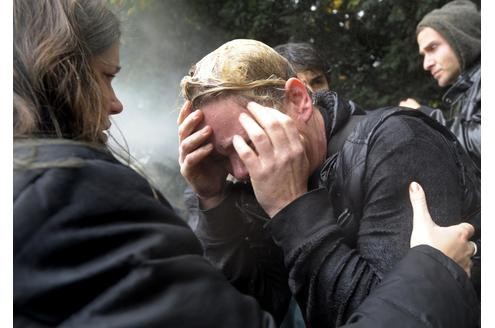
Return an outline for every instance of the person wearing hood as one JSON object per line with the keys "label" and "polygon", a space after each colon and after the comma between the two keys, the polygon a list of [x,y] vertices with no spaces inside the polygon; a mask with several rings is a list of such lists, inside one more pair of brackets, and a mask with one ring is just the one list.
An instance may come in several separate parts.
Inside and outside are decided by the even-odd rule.
{"label": "person wearing hood", "polygon": [[449,110],[446,115],[440,110],[427,107],[410,98],[401,102],[399,105],[417,109],[436,119],[451,130],[479,169],[481,168],[481,61],[481,46],[480,13],[473,2],[465,0],[456,0],[430,12],[418,23],[416,33],[420,56],[423,56],[423,69],[429,71],[440,87],[450,86],[443,96],[442,101]]}

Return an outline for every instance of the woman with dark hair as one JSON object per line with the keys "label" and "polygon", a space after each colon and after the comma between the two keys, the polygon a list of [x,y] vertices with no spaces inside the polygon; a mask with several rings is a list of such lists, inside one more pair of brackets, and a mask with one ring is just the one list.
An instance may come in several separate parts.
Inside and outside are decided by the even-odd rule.
{"label": "woman with dark hair", "polygon": [[16,1],[14,7],[14,138],[33,137],[67,138],[99,144],[107,140],[103,132],[110,127],[109,115],[121,113],[123,106],[115,95],[111,85],[112,79],[119,70],[119,55],[120,23],[116,16],[99,1]]}
{"label": "woman with dark hair", "polygon": [[[93,327],[275,327],[275,321],[254,299],[238,292],[202,255],[201,245],[185,222],[176,215],[167,201],[149,185],[145,179],[115,158],[106,145],[106,131],[110,126],[109,116],[124,110],[110,83],[120,69],[119,52],[120,27],[118,19],[107,7],[104,0],[14,0],[14,86],[14,195],[13,314],[15,327],[44,327],[48,326]],[[416,250],[409,262],[423,258],[430,265],[416,275],[421,281],[421,274],[446,267],[443,273],[444,283],[452,285],[450,303],[466,295],[450,272],[462,273],[457,279],[464,283],[463,270],[447,257],[432,249],[436,261]],[[448,245],[455,246],[455,251],[446,252],[446,248],[430,243],[464,266],[469,262],[470,246],[464,238],[470,230],[459,226],[459,231],[464,231],[464,237],[450,237]],[[358,313],[354,320],[367,324],[369,315]],[[408,269],[399,267],[397,274],[412,277]],[[439,301],[439,307],[450,305]]]}
{"label": "woman with dark hair", "polygon": [[273,320],[252,298],[242,295],[203,258],[200,244],[186,224],[173,211],[169,203],[138,174],[115,158],[106,146],[106,131],[110,126],[110,115],[121,113],[123,108],[112,87],[112,80],[120,69],[119,56],[120,22],[102,0],[14,0],[14,304],[14,326],[44,325],[48,326],[135,327],[167,326],[171,327],[214,326],[236,327],[246,325],[270,324]]}

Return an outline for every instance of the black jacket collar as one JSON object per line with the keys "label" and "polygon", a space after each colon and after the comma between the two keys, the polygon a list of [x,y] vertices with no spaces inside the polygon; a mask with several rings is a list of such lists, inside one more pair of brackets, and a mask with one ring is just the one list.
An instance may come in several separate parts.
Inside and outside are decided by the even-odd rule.
{"label": "black jacket collar", "polygon": [[337,93],[333,91],[321,91],[313,94],[313,104],[321,111],[324,120],[327,142],[328,144],[332,136],[339,132],[349,121],[351,115],[364,115],[365,111],[352,101],[349,101],[339,97]]}
{"label": "black jacket collar", "polygon": [[473,66],[469,69],[459,76],[452,86],[447,90],[442,99],[443,102],[449,106],[456,101],[456,99],[472,86],[474,82],[480,78],[480,72],[481,64],[479,59]]}

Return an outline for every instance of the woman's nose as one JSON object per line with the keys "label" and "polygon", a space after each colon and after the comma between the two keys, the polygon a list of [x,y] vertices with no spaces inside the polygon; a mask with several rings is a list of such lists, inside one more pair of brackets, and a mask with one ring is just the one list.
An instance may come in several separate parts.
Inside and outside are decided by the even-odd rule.
{"label": "woman's nose", "polygon": [[123,110],[123,106],[119,99],[115,96],[113,96],[111,100],[110,109],[110,115],[113,115],[121,113]]}

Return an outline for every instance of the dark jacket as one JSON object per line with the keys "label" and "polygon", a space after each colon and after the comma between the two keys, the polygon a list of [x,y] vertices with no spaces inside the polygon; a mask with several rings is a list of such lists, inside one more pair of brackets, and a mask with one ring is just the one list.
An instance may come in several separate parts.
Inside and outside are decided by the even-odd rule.
{"label": "dark jacket", "polygon": [[[331,195],[331,186],[322,183],[321,176],[334,176],[342,167],[341,154],[328,154],[336,157],[332,164],[324,167],[310,178],[308,192],[284,208],[270,221],[255,200],[249,185],[239,183],[230,187],[227,199],[215,208],[202,212],[196,232],[202,243],[207,257],[221,269],[231,282],[244,292],[255,295],[269,303],[276,298],[275,313],[283,312],[281,298],[286,294],[281,283],[288,276],[288,286],[298,301],[306,320],[313,327],[331,327],[343,324],[384,277],[408,251],[412,224],[412,211],[409,200],[408,186],[411,181],[417,181],[424,187],[432,216],[439,225],[451,225],[466,220],[465,213],[474,216],[479,215],[479,181],[475,175],[460,171],[459,162],[471,163],[453,150],[452,143],[424,122],[422,118],[409,115],[392,115],[373,130],[372,137],[367,139],[367,156],[355,158],[355,166],[349,165],[348,176],[355,174],[352,170],[365,162],[361,184],[363,203],[356,230],[338,226],[341,216],[339,205]],[[357,114],[353,108],[330,92],[322,104],[328,140],[348,124],[351,114]],[[471,208],[462,208],[466,190],[475,198]],[[281,254],[287,270],[284,275],[279,265]],[[358,144],[364,140],[355,139],[348,142]],[[368,115],[381,115],[379,110]]]}
{"label": "dark jacket", "polygon": [[479,61],[468,70],[460,76],[444,95],[442,99],[445,105],[450,109],[446,117],[440,109],[434,109],[424,106],[419,107],[421,111],[434,118],[446,126],[453,132],[476,165],[480,170],[481,166],[481,64]]}
{"label": "dark jacket", "polygon": [[[40,140],[14,144],[14,327],[275,327],[271,316],[261,311],[254,300],[237,292],[200,256],[199,243],[181,220],[175,216],[168,203],[152,190],[146,181],[129,168],[121,164],[105,150],[74,142],[59,140]],[[462,268],[438,251],[428,246],[419,246],[410,250],[407,255],[354,313],[345,327],[363,328],[374,327],[389,327],[391,323],[401,322],[402,327],[424,327],[425,323],[440,327],[466,327],[477,318],[479,307],[473,290]]]}
{"label": "dark jacket", "polygon": [[437,250],[425,245],[420,245],[410,250],[407,254],[382,281],[353,313],[343,327],[352,328],[387,328],[391,327],[412,328],[437,327],[435,328],[480,327],[480,304],[477,299],[475,292],[465,273],[459,266]]}
{"label": "dark jacket", "polygon": [[14,144],[14,207],[13,301],[15,326],[116,327],[276,327],[272,317],[261,310],[255,299],[241,294],[230,285],[226,279],[203,258],[200,243],[183,220],[176,216],[167,201],[153,191],[148,182],[128,167],[120,163],[105,150],[74,142],[61,140],[40,140]]}

